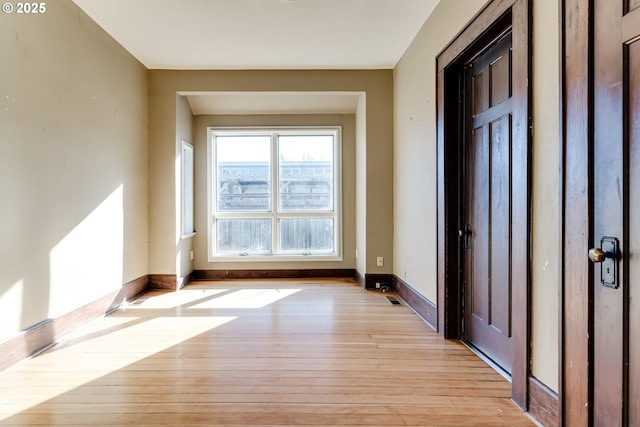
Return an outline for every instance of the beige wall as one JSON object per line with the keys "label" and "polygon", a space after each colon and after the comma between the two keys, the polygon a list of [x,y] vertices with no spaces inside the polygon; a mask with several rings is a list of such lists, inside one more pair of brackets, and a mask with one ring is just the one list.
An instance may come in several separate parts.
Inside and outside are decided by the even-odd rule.
{"label": "beige wall", "polygon": [[149,119],[149,264],[148,273],[176,275],[176,259],[177,255],[176,238],[176,226],[178,219],[176,215],[177,201],[175,171],[177,125],[178,115],[177,96],[176,91],[158,94],[150,93],[148,97]]}
{"label": "beige wall", "polygon": [[362,274],[366,273],[367,269],[367,247],[366,243],[367,229],[366,203],[367,185],[367,168],[366,159],[367,149],[366,140],[367,136],[366,107],[366,93],[364,97],[360,97],[357,108],[356,123],[356,223],[356,270]]}
{"label": "beige wall", "polygon": [[2,146],[0,192],[2,200],[0,215],[0,342],[43,320],[61,315],[118,289],[122,284],[146,274],[148,265],[147,250],[147,71],[98,27],[69,0],[48,1],[46,14],[26,16],[3,14],[0,26],[0,142]]}
{"label": "beige wall", "polygon": [[[394,273],[435,304],[437,300],[436,267],[436,104],[435,81],[436,57],[486,2],[486,0],[449,0],[440,2],[411,45],[394,71],[395,120],[394,203],[395,210],[394,235]],[[554,390],[558,390],[558,227],[558,109],[559,103],[558,80],[558,7],[556,2],[535,1],[534,6],[534,59],[533,88],[534,120],[533,186],[532,293],[532,373],[540,380]]]}
{"label": "beige wall", "polygon": [[395,260],[394,273],[435,304],[437,300],[436,289],[436,228],[437,224],[436,167],[436,57],[486,2],[486,0],[448,0],[440,2],[394,70],[395,118],[395,147],[394,202],[396,215],[394,226],[394,252]]}
{"label": "beige wall", "polygon": [[[364,174],[366,185],[355,184],[360,192],[351,194],[355,200],[357,217],[366,216],[364,229],[360,224],[355,226],[355,241],[362,242],[365,248],[358,248],[364,259],[362,273],[388,273],[392,272],[393,212],[392,196],[393,192],[393,123],[393,87],[392,70],[339,71],[181,71],[151,70],[150,75],[149,95],[150,111],[150,274],[176,274],[175,213],[175,181],[174,177],[176,113],[176,93],[237,91],[244,92],[352,92],[365,93],[365,106],[360,110],[366,113],[366,118],[356,117],[355,133],[364,121],[365,141],[359,133],[355,137],[360,150],[355,159],[356,174]],[[226,268],[243,269],[260,268],[336,268],[336,263],[307,262],[294,264],[264,263],[251,267],[244,263],[224,264]],[[206,237],[201,224],[196,223],[199,233],[194,241],[196,261],[195,268],[215,268],[206,261],[206,247],[202,243]],[[344,248],[344,260],[339,267],[354,268],[355,243],[348,241]],[[194,138],[198,141],[207,125],[197,124]],[[376,267],[375,256],[385,256],[385,267]],[[201,197],[197,197],[196,209],[202,214]],[[196,158],[202,159],[201,146],[196,148]],[[196,184],[196,193],[205,191]],[[366,236],[358,236],[359,231]]]}
{"label": "beige wall", "polygon": [[[199,270],[260,269],[282,269],[355,268],[355,115],[223,115],[211,116],[203,115],[195,117],[196,184],[196,228],[199,232],[194,239],[195,269]],[[338,262],[282,262],[274,263],[262,262],[258,263],[254,262],[249,263],[209,262],[207,248],[207,164],[208,152],[207,129],[211,126],[218,127],[265,126],[342,126],[342,210],[343,232],[343,260]]]}
{"label": "beige wall", "polygon": [[553,2],[535,1],[533,11],[533,32],[534,36],[533,49],[534,64],[533,75],[533,156],[532,263],[531,267],[532,277],[531,299],[532,303],[532,374],[552,389],[558,392],[559,318],[559,249],[560,245],[559,190],[560,145],[559,126],[560,119],[559,102],[560,97],[559,78],[559,6]]}

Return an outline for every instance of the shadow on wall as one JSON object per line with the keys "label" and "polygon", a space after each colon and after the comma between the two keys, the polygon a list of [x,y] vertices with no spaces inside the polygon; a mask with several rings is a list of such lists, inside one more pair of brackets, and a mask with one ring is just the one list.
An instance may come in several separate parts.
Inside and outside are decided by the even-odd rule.
{"label": "shadow on wall", "polygon": [[[2,282],[0,286],[0,317],[2,324],[1,342],[28,328],[64,314],[120,288],[123,282],[123,270],[125,259],[124,236],[125,224],[124,185],[120,184],[100,202],[77,197],[73,201],[62,198],[37,224],[14,224],[14,235],[20,234],[21,239],[12,256],[4,259]],[[81,211],[80,206],[95,206],[82,218],[76,218],[75,212]],[[56,235],[55,230],[67,230]]]}

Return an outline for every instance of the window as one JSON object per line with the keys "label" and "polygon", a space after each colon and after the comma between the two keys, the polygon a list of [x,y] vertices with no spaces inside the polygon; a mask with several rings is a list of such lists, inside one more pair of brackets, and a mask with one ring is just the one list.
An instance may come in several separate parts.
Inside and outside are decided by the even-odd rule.
{"label": "window", "polygon": [[193,209],[194,199],[193,176],[194,171],[193,166],[194,157],[193,152],[193,146],[186,141],[182,141],[181,146],[181,211],[182,227],[181,234],[182,238],[194,235],[194,220]]}
{"label": "window", "polygon": [[340,212],[340,128],[233,129],[209,128],[210,196],[209,252],[211,260],[230,259],[239,261],[253,260],[340,260],[341,235]]}

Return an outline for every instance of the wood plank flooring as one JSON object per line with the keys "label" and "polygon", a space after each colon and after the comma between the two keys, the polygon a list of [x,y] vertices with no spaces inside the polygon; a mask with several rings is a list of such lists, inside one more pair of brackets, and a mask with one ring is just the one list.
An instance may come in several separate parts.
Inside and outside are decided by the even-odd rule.
{"label": "wood plank flooring", "polygon": [[385,294],[364,290],[353,282],[339,279],[274,280],[195,282],[176,293],[153,291],[111,314],[90,324],[47,352],[17,366],[0,376],[0,426],[454,426],[527,426],[534,425],[510,399],[510,384],[459,342],[443,340],[406,306],[389,304]]}

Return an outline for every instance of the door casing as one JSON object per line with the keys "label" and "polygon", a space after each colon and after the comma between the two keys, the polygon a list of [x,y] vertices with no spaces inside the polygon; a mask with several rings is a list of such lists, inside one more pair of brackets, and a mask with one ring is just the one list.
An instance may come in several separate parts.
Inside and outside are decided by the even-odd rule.
{"label": "door casing", "polygon": [[513,39],[513,76],[512,87],[513,109],[513,141],[527,141],[512,152],[513,170],[511,178],[513,187],[512,212],[512,280],[514,284],[512,299],[514,309],[512,318],[513,348],[512,373],[512,398],[523,409],[528,410],[528,392],[530,349],[530,267],[529,260],[530,256],[531,154],[531,31],[531,0],[493,0],[486,5],[459,34],[437,57],[437,205],[438,209],[437,250],[438,332],[446,338],[460,338],[461,314],[460,276],[461,260],[459,232],[461,195],[459,167],[461,158],[462,125],[460,67],[501,35],[510,29]]}

